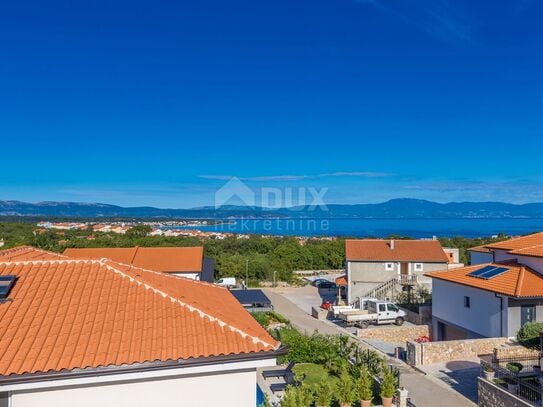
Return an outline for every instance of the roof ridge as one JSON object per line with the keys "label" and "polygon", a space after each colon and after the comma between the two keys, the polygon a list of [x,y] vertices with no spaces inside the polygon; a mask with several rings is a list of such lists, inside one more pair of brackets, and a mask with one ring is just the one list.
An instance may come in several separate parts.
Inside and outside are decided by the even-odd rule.
{"label": "roof ridge", "polygon": [[[135,282],[139,285],[143,285],[147,289],[149,289],[165,298],[167,298],[185,308],[191,311],[197,312],[202,318],[206,317],[211,321],[216,323],[221,327],[227,326],[232,332],[236,332],[244,338],[248,337],[252,339],[253,343],[260,343],[268,347],[276,348],[273,345],[234,326],[226,322],[221,319],[209,314],[194,306],[184,302],[174,297],[169,294],[135,278],[110,265],[105,261],[100,260],[100,263],[104,265],[107,268],[123,277],[127,278],[131,281]],[[154,271],[128,265],[125,265],[132,268],[139,269],[146,272],[155,273],[160,275],[164,275],[163,273],[159,273]],[[171,276],[171,277],[175,278],[177,277]],[[106,259],[108,261],[112,261],[107,259]]]}
{"label": "roof ridge", "polygon": [[517,281],[517,283],[515,289],[515,296],[520,296],[522,285],[524,279],[524,275],[526,271],[525,267],[524,265],[520,265],[519,275]]}

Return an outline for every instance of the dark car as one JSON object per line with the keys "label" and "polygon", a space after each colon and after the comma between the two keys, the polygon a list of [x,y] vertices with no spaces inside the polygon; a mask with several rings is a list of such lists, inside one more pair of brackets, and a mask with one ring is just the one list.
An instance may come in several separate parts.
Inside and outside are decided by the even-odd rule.
{"label": "dark car", "polygon": [[330,281],[326,279],[318,278],[314,280],[313,280],[311,284],[316,287],[320,287],[321,284],[325,283],[329,283]]}
{"label": "dark car", "polygon": [[335,282],[327,281],[325,282],[321,282],[317,287],[320,289],[336,289],[337,287],[336,283]]}

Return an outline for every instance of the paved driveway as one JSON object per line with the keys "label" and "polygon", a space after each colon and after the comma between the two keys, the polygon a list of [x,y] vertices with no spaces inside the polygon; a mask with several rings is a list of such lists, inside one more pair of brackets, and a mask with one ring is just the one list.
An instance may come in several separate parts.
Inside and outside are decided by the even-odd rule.
{"label": "paved driveway", "polygon": [[[418,407],[454,407],[475,406],[473,402],[459,393],[451,389],[450,385],[441,380],[430,375],[425,375],[413,369],[404,363],[385,354],[380,353],[387,358],[388,363],[398,368],[401,373],[401,385],[408,389],[411,400]],[[303,287],[299,288],[289,288],[265,289],[266,293],[277,311],[291,321],[292,325],[301,331],[309,334],[316,331],[326,334],[350,334],[347,330],[328,321],[320,321],[310,316],[307,310],[309,305],[319,301],[319,295],[311,292],[315,287]],[[352,340],[356,340],[360,347],[375,349],[368,344],[351,335]]]}

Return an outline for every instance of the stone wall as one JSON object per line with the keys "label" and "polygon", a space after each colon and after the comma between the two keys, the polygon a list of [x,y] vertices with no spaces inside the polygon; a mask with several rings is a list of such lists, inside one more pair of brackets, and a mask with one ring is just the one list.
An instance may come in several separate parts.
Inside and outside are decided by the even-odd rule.
{"label": "stone wall", "polygon": [[524,356],[522,357],[532,356],[535,358],[539,357],[539,351],[534,349],[530,349],[523,346],[517,343],[514,343],[506,346],[497,347],[494,351],[495,357],[499,359],[504,358],[511,357]]}
{"label": "stone wall", "polygon": [[407,341],[414,340],[421,336],[430,336],[430,326],[426,325],[421,325],[419,326],[392,326],[380,327],[361,329],[357,329],[357,336],[362,339],[377,339],[385,342],[398,343],[404,343]]}
{"label": "stone wall", "polygon": [[414,341],[408,341],[406,347],[408,351],[407,359],[415,366],[458,360],[464,360],[475,359],[480,355],[493,353],[494,349],[506,343],[508,338],[485,338],[483,339],[478,339],[447,341],[431,342],[419,344]]}
{"label": "stone wall", "polygon": [[508,392],[503,388],[495,384],[490,382],[483,378],[478,378],[478,407],[532,407],[533,405],[523,400]]}

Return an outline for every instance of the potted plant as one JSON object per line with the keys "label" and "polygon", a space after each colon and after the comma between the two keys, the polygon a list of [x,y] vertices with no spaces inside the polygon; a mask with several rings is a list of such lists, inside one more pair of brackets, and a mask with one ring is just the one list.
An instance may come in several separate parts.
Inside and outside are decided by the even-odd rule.
{"label": "potted plant", "polygon": [[[509,362],[511,363],[507,363],[506,367],[513,375],[518,376],[518,375],[523,368],[523,364],[516,362]],[[508,379],[510,380],[507,380],[508,391],[514,394],[518,392],[519,385],[518,384],[518,378],[517,380],[513,379]]]}
{"label": "potted plant", "polygon": [[350,374],[344,371],[340,376],[337,386],[336,393],[336,397],[341,407],[350,407],[355,400],[356,396],[356,392],[353,380]]}
{"label": "potted plant", "polygon": [[493,380],[495,376],[495,372],[492,368],[491,366],[487,365],[484,367],[483,374],[484,378],[489,381],[493,381]]}
{"label": "potted plant", "polygon": [[371,402],[373,398],[373,387],[374,383],[373,378],[367,368],[363,367],[361,371],[358,386],[358,390],[360,401],[360,407],[371,407]]}
{"label": "potted plant", "polygon": [[325,379],[318,385],[315,391],[315,403],[316,407],[329,407],[333,399],[334,389],[332,385],[329,380]]}
{"label": "potted plant", "polygon": [[382,401],[383,407],[391,407],[393,397],[396,391],[396,378],[393,372],[388,368],[383,369],[383,376],[380,385],[380,394]]}

